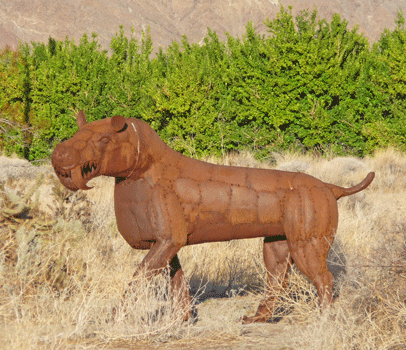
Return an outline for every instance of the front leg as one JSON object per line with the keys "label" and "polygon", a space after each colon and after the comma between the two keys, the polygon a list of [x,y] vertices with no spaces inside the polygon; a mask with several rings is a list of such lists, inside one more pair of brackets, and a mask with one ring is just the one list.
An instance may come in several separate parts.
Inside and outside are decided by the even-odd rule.
{"label": "front leg", "polygon": [[178,259],[177,252],[187,243],[187,227],[182,209],[180,205],[179,200],[175,194],[171,192],[165,192],[163,187],[156,186],[153,191],[150,204],[153,209],[151,212],[151,225],[156,229],[156,242],[153,244],[148,253],[144,258],[129,285],[130,290],[137,281],[140,275],[143,273],[148,280],[159,273],[169,265],[170,269],[171,284],[174,295],[174,299],[183,310],[188,310],[184,318],[186,321],[190,315],[191,305],[190,292]]}
{"label": "front leg", "polygon": [[134,273],[132,281],[130,282],[126,291],[123,297],[123,302],[124,304],[131,292],[135,287],[140,278],[145,278],[149,280],[164,270],[169,265],[170,269],[171,287],[172,296],[175,308],[182,310],[185,312],[182,320],[187,321],[191,315],[192,304],[190,295],[189,286],[186,280],[179,261],[177,254],[180,248],[169,241],[170,242],[159,242],[154,244],[143,260],[136,272]]}
{"label": "front leg", "polygon": [[[136,288],[139,281],[143,278],[149,280],[161,272],[167,267],[171,261],[170,267],[175,256],[177,257],[177,253],[181,247],[175,245],[170,241],[161,241],[151,245],[150,250],[140,264],[122,297],[122,309],[125,313],[127,301],[129,297]],[[118,309],[114,306],[112,317],[114,321],[117,317]],[[137,300],[136,295],[134,300]],[[176,271],[174,275],[175,276],[177,271]]]}
{"label": "front leg", "polygon": [[145,278],[150,279],[160,273],[163,269],[167,267],[174,258],[181,247],[175,245],[170,241],[160,241],[153,244],[151,248],[147,254],[142,261],[136,272],[135,272],[133,276],[133,280],[129,283],[129,287],[133,286],[133,285],[142,274],[145,274]]}
{"label": "front leg", "polygon": [[171,287],[172,291],[173,299],[175,303],[175,307],[186,311],[186,314],[184,316],[184,321],[187,321],[191,315],[192,305],[189,286],[187,282],[180,264],[179,258],[176,254],[170,263],[170,269]]}

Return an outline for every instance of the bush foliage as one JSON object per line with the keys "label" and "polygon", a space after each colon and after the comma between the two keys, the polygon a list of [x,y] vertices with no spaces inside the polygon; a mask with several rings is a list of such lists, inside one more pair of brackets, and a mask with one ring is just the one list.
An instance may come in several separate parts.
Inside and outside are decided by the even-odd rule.
{"label": "bush foliage", "polygon": [[288,148],[330,150],[338,154],[348,153],[362,156],[382,147],[391,146],[405,151],[406,71],[406,32],[402,13],[398,13],[394,31],[384,30],[379,41],[371,45],[358,28],[348,29],[348,23],[335,13],[330,22],[320,19],[316,10],[312,12],[304,11],[294,18],[291,8],[281,7],[276,19],[264,21],[270,34],[259,35],[249,22],[241,39],[228,35],[226,41],[221,41],[215,31],[209,30],[202,44],[190,43],[186,37],[153,55],[153,45],[149,31],[143,32],[140,40],[136,40],[134,31],[127,38],[122,27],[112,39],[109,52],[102,50],[97,40],[97,34],[83,35],[78,44],[68,38],[64,41],[57,41],[52,38],[46,43],[21,44],[18,53],[5,50],[0,55],[0,147],[7,153],[16,153],[30,160],[47,158],[56,144],[72,136],[77,130],[75,118],[79,110],[84,110],[89,122],[118,114],[128,117],[136,117],[147,121],[171,147],[188,155],[200,156],[244,149],[251,149],[260,157],[267,156],[270,152]]}

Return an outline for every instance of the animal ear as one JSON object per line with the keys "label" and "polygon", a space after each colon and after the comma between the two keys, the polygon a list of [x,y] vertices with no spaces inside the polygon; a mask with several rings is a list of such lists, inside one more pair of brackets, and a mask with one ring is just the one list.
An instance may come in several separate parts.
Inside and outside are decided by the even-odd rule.
{"label": "animal ear", "polygon": [[120,116],[113,116],[111,119],[111,124],[115,132],[123,131],[123,130],[126,126],[126,120],[124,117]]}
{"label": "animal ear", "polygon": [[78,113],[77,118],[77,123],[80,129],[81,128],[87,123],[87,122],[83,111],[82,110]]}

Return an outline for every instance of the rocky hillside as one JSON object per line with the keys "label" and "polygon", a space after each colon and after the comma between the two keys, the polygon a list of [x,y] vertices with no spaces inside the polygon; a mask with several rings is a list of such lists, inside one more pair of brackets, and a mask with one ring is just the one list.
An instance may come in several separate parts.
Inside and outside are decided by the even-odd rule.
{"label": "rocky hillside", "polygon": [[279,2],[286,7],[292,4],[294,14],[304,9],[318,9],[320,17],[329,19],[336,12],[349,21],[351,27],[358,24],[361,31],[372,41],[377,40],[384,28],[393,28],[397,10],[403,10],[406,14],[406,1],[401,0],[243,0],[100,0],[10,0],[0,2],[0,49],[6,46],[17,49],[19,39],[24,42],[37,41],[47,41],[49,36],[59,40],[68,36],[77,40],[85,33],[98,33],[98,39],[103,48],[108,48],[111,38],[118,30],[119,25],[123,25],[126,33],[130,34],[130,28],[134,26],[137,36],[150,25],[154,47],[165,46],[180,39],[182,35],[187,35],[190,42],[199,42],[205,36],[208,26],[223,38],[227,32],[234,36],[240,36],[244,33],[247,22],[252,21],[259,32],[265,33],[266,29],[262,22],[268,17],[273,19],[280,9]]}

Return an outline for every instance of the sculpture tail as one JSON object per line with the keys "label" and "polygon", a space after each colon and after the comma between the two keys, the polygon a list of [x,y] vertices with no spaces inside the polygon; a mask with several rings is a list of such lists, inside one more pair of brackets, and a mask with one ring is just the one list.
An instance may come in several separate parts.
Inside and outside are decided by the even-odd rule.
{"label": "sculpture tail", "polygon": [[326,183],[326,185],[333,193],[337,200],[342,197],[348,196],[356,193],[368,187],[373,180],[375,176],[375,172],[370,172],[363,181],[358,184],[354,186],[349,188],[345,188],[331,184]]}

